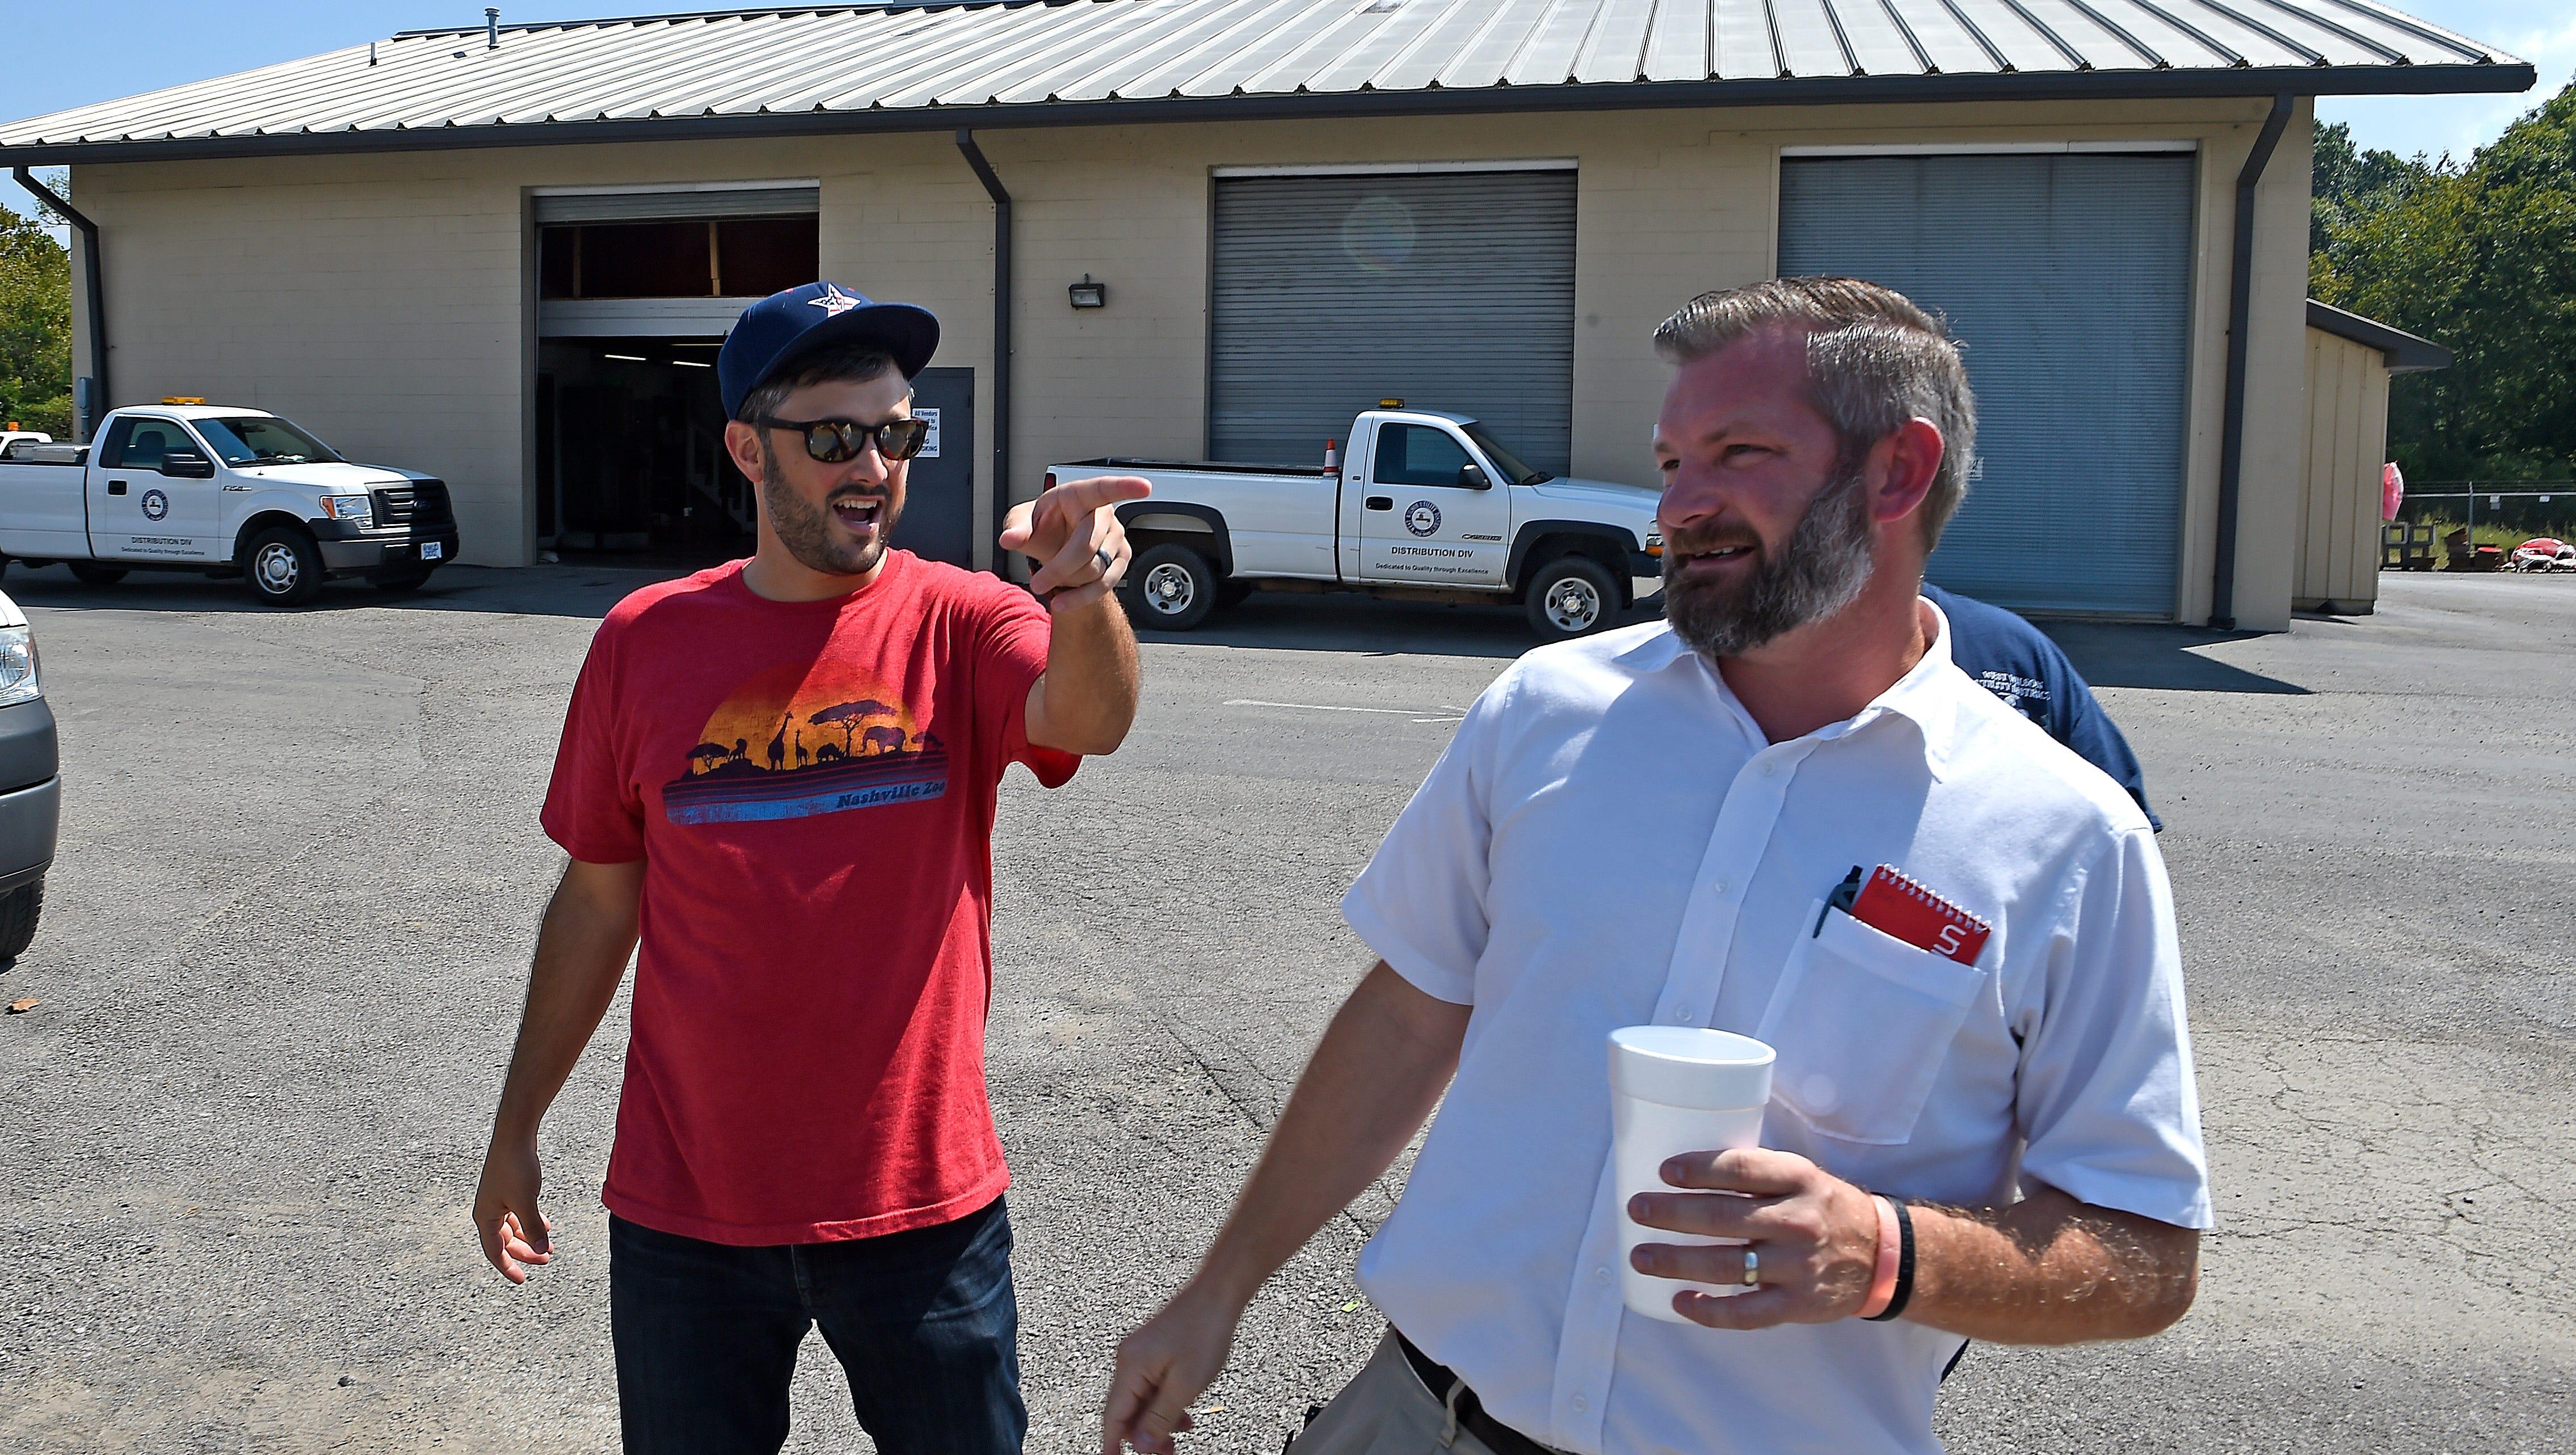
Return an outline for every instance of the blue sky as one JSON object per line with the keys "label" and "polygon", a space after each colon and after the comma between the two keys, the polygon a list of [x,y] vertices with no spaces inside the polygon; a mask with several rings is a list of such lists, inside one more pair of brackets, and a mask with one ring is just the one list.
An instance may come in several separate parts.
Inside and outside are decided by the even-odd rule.
{"label": "blue sky", "polygon": [[[318,53],[413,28],[482,24],[481,5],[414,0],[265,0],[257,5],[193,0],[0,0],[9,65],[0,104],[8,119],[36,115]],[[2326,99],[2319,104],[2322,119],[2349,123],[2359,143],[2405,154],[2450,152],[2463,157],[2576,74],[2576,7],[2567,0],[2398,0],[2399,8],[2531,61],[2539,69],[2539,86],[2520,96]],[[504,19],[569,19],[699,8],[681,0],[549,0],[523,6],[503,0]],[[0,202],[27,210],[31,199],[0,173]]]}

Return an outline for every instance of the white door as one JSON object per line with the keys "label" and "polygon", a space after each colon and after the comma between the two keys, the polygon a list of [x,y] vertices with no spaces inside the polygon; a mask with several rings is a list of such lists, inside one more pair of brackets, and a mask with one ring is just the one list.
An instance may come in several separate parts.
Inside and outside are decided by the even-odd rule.
{"label": "white door", "polygon": [[88,469],[74,464],[35,464],[12,462],[0,471],[0,554],[27,559],[79,558],[89,553],[83,502]]}
{"label": "white door", "polygon": [[[1368,473],[1361,514],[1363,580],[1466,587],[1498,587],[1503,584],[1509,524],[1509,494],[1452,428],[1433,424],[1385,422],[1378,425],[1366,465]],[[1477,475],[1486,476],[1479,485],[1467,483]]]}
{"label": "white door", "polygon": [[159,473],[164,459],[173,452],[192,451],[212,461],[208,449],[176,419],[128,415],[111,425],[94,456],[97,466],[89,471],[89,529],[95,552],[102,559],[153,560],[209,560],[229,555],[229,542],[219,542],[219,479],[175,477]]}

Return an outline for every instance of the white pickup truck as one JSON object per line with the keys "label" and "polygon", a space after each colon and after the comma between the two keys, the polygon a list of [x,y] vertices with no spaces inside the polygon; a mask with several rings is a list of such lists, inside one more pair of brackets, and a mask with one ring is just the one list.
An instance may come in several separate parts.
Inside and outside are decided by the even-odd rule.
{"label": "white pickup truck", "polygon": [[1523,604],[1534,632],[1549,641],[1588,634],[1632,603],[1637,578],[1660,578],[1661,538],[1654,520],[1659,493],[1650,488],[1552,476],[1530,467],[1466,415],[1402,408],[1399,400],[1355,419],[1345,459],[1312,469],[1111,457],[1050,465],[1046,483],[1108,473],[1143,476],[1155,487],[1152,497],[1119,507],[1134,553],[1123,591],[1139,625],[1185,631],[1254,590],[1354,590],[1389,598]]}
{"label": "white pickup truck", "polygon": [[261,602],[284,607],[308,602],[326,578],[361,575],[388,592],[415,590],[458,551],[459,538],[445,483],[414,472],[349,462],[288,420],[264,411],[172,400],[159,406],[119,408],[104,419],[93,447],[15,441],[0,456],[0,570],[11,560],[34,566],[64,561],[84,584],[110,585],[132,569],[188,570],[219,578],[242,577]]}

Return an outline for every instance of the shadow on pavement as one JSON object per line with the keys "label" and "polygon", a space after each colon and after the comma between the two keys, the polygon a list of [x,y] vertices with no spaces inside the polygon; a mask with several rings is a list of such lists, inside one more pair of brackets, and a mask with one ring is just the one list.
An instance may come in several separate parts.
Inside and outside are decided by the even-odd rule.
{"label": "shadow on pavement", "polygon": [[[1514,659],[1538,644],[1521,607],[1383,601],[1359,595],[1256,592],[1241,604],[1216,611],[1198,628],[1189,632],[1139,631],[1139,640],[1152,643],[1355,653],[1385,657],[1409,653]],[[1659,609],[1640,605],[1611,621],[1612,628],[1658,619]]]}
{"label": "shadow on pavement", "polygon": [[2059,644],[2091,686],[2276,695],[2308,695],[2310,689],[2197,654],[2196,648],[2251,639],[2264,634],[2178,626],[2063,620],[2039,622],[2048,635]]}
{"label": "shadow on pavement", "polygon": [[[1537,644],[1520,607],[1383,601],[1354,594],[1257,593],[1188,633],[1139,631],[1144,642],[1393,656],[1414,653],[1512,660]],[[462,612],[597,619],[633,590],[687,573],[679,566],[645,567],[578,562],[511,569],[456,565],[442,569],[423,587],[409,594],[380,593],[364,581],[331,582],[303,612],[372,608],[403,611]],[[2193,649],[2258,636],[2173,626],[2062,620],[2042,623],[2092,685],[2113,687],[2304,696],[2308,689],[2200,655]],[[21,606],[70,611],[103,610],[264,614],[278,610],[255,602],[241,582],[210,580],[192,573],[137,571],[111,586],[85,586],[57,565],[36,569],[10,567],[0,584]],[[1613,628],[1659,619],[1660,601],[1651,600],[1632,607],[1611,622]]]}
{"label": "shadow on pavement", "polygon": [[[450,611],[599,618],[631,591],[685,571],[578,564],[507,569],[458,565],[440,569],[425,586],[406,594],[383,593],[361,580],[330,582],[302,612],[366,607],[408,611]],[[7,570],[0,587],[23,606],[63,610],[181,611],[232,614],[265,614],[280,610],[255,601],[239,580],[213,580],[191,573],[138,571],[109,586],[89,586],[76,581],[65,566],[32,569],[17,565]]]}

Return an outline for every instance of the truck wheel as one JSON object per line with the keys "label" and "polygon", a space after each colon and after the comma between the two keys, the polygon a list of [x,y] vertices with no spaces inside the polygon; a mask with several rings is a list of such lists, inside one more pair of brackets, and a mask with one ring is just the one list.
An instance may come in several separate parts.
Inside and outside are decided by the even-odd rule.
{"label": "truck wheel", "polygon": [[372,583],[377,590],[389,594],[405,594],[418,590],[431,578],[434,568],[418,567],[410,569],[381,573],[372,578]]}
{"label": "truck wheel", "polygon": [[79,582],[86,585],[101,587],[112,585],[122,580],[128,573],[128,568],[87,561],[70,563],[70,571]]}
{"label": "truck wheel", "polygon": [[1619,598],[1617,586],[1604,568],[1587,557],[1569,554],[1544,564],[1530,580],[1526,598],[1529,621],[1534,632],[1544,641],[1568,640],[1600,629],[1617,609]]}
{"label": "truck wheel", "polygon": [[1184,631],[1199,626],[1216,603],[1217,587],[1214,571],[1204,556],[1185,546],[1167,543],[1153,546],[1134,561],[1129,578],[1134,584],[1134,610],[1138,624],[1159,630]]}
{"label": "truck wheel", "polygon": [[14,961],[29,947],[35,934],[43,903],[44,880],[40,878],[0,896],[0,966]]}
{"label": "truck wheel", "polygon": [[246,578],[255,598],[270,606],[291,607],[307,602],[319,591],[325,570],[314,541],[300,530],[278,525],[255,537],[246,556]]}

